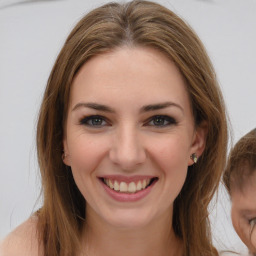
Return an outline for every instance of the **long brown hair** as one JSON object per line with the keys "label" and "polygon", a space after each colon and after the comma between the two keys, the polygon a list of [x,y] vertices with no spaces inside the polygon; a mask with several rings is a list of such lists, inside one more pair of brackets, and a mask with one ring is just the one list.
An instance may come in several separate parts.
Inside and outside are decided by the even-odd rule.
{"label": "long brown hair", "polygon": [[58,57],[50,75],[44,96],[39,117],[37,131],[37,139],[38,159],[41,171],[43,192],[43,207],[38,213],[38,228],[39,238],[43,246],[45,256],[75,255],[79,247],[79,242],[82,228],[86,220],[85,212],[86,202],[76,186],[69,168],[63,164],[62,159],[64,125],[68,107],[70,88],[74,77],[82,65],[92,57],[125,45],[133,47],[151,47],[159,50],[172,60],[179,69],[186,82],[188,93],[190,97],[196,126],[204,120],[208,123],[208,132],[205,150],[196,165],[189,167],[187,178],[181,192],[174,203],[173,227],[176,235],[182,239],[184,244],[184,255],[205,256],[218,254],[212,245],[210,228],[208,218],[208,205],[218,187],[220,178],[226,161],[227,130],[225,109],[221,92],[218,86],[212,65],[202,44],[197,36],[187,24],[171,11],[160,5],[152,2],[135,0],[124,4],[114,3],[107,4],[92,11],[83,18],[75,27],[68,37]]}

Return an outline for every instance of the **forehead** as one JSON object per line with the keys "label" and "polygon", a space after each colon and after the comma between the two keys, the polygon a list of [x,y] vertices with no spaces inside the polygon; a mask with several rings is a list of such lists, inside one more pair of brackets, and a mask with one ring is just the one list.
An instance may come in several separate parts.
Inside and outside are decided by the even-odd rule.
{"label": "forehead", "polygon": [[94,57],[84,64],[76,76],[72,84],[71,91],[71,106],[73,101],[77,101],[82,100],[82,98],[93,101],[94,99],[106,101],[110,99],[112,104],[115,97],[116,96],[124,100],[130,96],[141,101],[151,101],[153,97],[155,101],[164,100],[168,101],[174,99],[183,105],[189,105],[185,107],[190,108],[190,102],[189,97],[183,77],[174,63],[170,59],[160,52],[152,48],[130,47],[123,47],[110,52],[99,55]]}
{"label": "forehead", "polygon": [[231,185],[231,198],[233,207],[239,209],[255,209],[256,212],[256,172],[254,172],[253,175],[247,176],[248,177],[243,177],[243,181],[241,187],[238,187],[234,184]]}

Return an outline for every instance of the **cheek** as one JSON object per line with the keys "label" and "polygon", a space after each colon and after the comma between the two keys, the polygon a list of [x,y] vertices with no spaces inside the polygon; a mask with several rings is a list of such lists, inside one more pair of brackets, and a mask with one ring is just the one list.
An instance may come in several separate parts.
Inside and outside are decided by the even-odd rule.
{"label": "cheek", "polygon": [[236,232],[243,242],[244,240],[244,235],[243,226],[241,224],[241,219],[237,213],[237,212],[232,205],[231,213],[231,217],[233,226]]}
{"label": "cheek", "polygon": [[91,204],[95,203],[91,192],[97,186],[95,178],[97,174],[95,170],[96,170],[99,165],[106,154],[107,150],[106,148],[109,143],[105,143],[103,139],[97,139],[93,136],[82,134],[82,135],[70,137],[70,140],[68,141],[68,145],[70,157],[70,164],[73,176],[76,184],[78,188],[86,200],[86,201],[91,203]]}
{"label": "cheek", "polygon": [[74,138],[70,139],[69,148],[71,167],[73,171],[74,172],[78,171],[87,172],[92,172],[97,166],[100,162],[101,159],[103,158],[107,151],[107,143],[104,143],[104,139],[97,139],[96,140],[94,136],[85,135],[81,135],[75,139]]}
{"label": "cheek", "polygon": [[231,215],[232,219],[232,223],[236,232],[240,238],[247,247],[250,247],[250,243],[249,238],[250,227],[248,221],[238,214],[234,208],[232,206]]}
{"label": "cheek", "polygon": [[255,227],[256,224],[255,224],[251,234],[251,242],[254,247],[255,252],[254,250],[255,253],[256,251],[256,225]]}
{"label": "cheek", "polygon": [[160,173],[160,178],[163,177],[162,182],[162,186],[166,194],[166,199],[165,197],[166,202],[173,202],[180,192],[184,184],[187,175],[189,152],[189,148],[188,144],[181,140],[177,138],[167,139],[161,142],[159,147],[155,147],[155,150],[151,154],[157,167],[160,168],[159,175]]}
{"label": "cheek", "polygon": [[163,170],[165,170],[166,174],[174,172],[176,173],[177,172],[186,171],[188,166],[189,152],[189,147],[188,143],[180,138],[181,137],[176,137],[170,138],[166,137],[168,138],[164,138],[156,144],[153,143],[154,147],[151,148],[151,154],[152,156],[159,166],[161,166]]}

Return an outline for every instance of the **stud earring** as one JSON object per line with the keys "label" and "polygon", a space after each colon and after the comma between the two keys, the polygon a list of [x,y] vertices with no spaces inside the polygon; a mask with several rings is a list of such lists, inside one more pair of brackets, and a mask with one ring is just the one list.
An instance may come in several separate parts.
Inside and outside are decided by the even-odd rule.
{"label": "stud earring", "polygon": [[196,153],[193,153],[190,157],[196,165],[196,162],[197,164],[198,158]]}
{"label": "stud earring", "polygon": [[66,155],[65,150],[62,155],[62,160],[63,160],[67,157],[67,153]]}

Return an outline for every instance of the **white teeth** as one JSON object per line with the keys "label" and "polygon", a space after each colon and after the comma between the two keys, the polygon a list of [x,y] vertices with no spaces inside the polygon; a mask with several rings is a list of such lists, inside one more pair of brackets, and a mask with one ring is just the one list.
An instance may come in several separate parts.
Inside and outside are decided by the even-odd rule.
{"label": "white teeth", "polygon": [[129,183],[128,190],[128,192],[132,193],[136,192],[136,186],[134,182],[130,182],[132,183]]}
{"label": "white teeth", "polygon": [[138,191],[142,189],[142,184],[140,180],[137,185],[136,190]]}
{"label": "white teeth", "polygon": [[123,182],[121,182],[120,185],[120,192],[127,192],[128,188],[128,187],[127,183]]}
{"label": "white teeth", "polygon": [[109,187],[114,190],[119,192],[119,191],[123,193],[134,193],[141,190],[146,188],[150,183],[151,179],[148,178],[137,182],[137,186],[135,182],[133,182],[127,183],[123,181],[119,183],[118,181],[114,180],[114,181],[110,179],[104,178],[104,183]]}
{"label": "white teeth", "polygon": [[114,189],[115,191],[119,191],[119,185],[117,181],[114,181]]}
{"label": "white teeth", "polygon": [[147,184],[145,183],[147,183],[146,180],[143,180],[142,184],[142,188],[145,189]]}
{"label": "white teeth", "polygon": [[115,188],[114,187],[114,186],[111,180],[109,180],[109,184],[108,184],[111,189]]}

